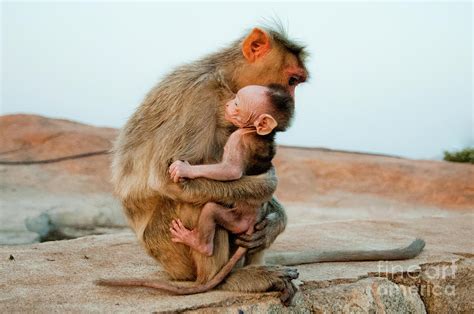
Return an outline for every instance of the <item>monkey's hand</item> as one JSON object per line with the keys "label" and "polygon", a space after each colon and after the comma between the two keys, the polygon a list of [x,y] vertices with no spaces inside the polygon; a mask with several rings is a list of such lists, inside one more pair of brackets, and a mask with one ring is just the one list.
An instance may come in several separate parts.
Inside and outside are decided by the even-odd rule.
{"label": "monkey's hand", "polygon": [[171,180],[175,183],[182,182],[184,178],[193,178],[194,176],[192,167],[188,161],[184,161],[178,160],[171,164],[169,168],[169,172]]}
{"label": "monkey's hand", "polygon": [[287,217],[283,208],[276,198],[272,198],[272,200],[264,204],[261,210],[263,211],[263,219],[254,226],[255,232],[250,235],[242,234],[237,238],[235,243],[240,246],[248,248],[247,254],[253,254],[269,247],[280,233],[285,229],[287,221]]}

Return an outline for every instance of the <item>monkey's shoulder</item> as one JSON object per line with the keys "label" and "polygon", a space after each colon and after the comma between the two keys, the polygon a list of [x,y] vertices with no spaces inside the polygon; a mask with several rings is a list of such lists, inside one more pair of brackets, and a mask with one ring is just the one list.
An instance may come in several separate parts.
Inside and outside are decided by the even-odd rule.
{"label": "monkey's shoulder", "polygon": [[246,159],[245,175],[256,175],[264,173],[268,171],[272,166],[272,160],[276,152],[274,136],[275,138],[275,134],[273,133],[263,136],[254,133],[246,135],[245,141],[243,141],[246,153]]}

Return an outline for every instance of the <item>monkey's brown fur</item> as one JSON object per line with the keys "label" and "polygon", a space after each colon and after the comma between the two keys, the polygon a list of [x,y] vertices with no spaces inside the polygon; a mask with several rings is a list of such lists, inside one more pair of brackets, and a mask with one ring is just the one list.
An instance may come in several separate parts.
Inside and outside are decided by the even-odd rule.
{"label": "monkey's brown fur", "polygon": [[[194,252],[184,245],[177,245],[171,242],[169,226],[173,218],[180,218],[186,227],[194,229],[202,206],[208,202],[232,203],[238,200],[269,199],[276,189],[277,180],[273,169],[262,175],[254,176],[245,176],[236,181],[224,182],[202,179],[188,180],[181,187],[170,182],[167,170],[170,163],[178,159],[188,160],[192,164],[214,163],[218,161],[227,138],[232,131],[231,125],[223,118],[223,106],[226,96],[225,85],[234,92],[247,85],[266,85],[276,82],[294,91],[293,77],[303,82],[307,75],[304,63],[304,48],[290,41],[280,31],[255,29],[247,36],[233,43],[229,47],[193,63],[179,67],[167,76],[151,91],[120,133],[115,145],[112,169],[115,192],[121,200],[131,226],[149,254],[159,262],[173,280],[193,280],[200,284],[209,282],[229,260],[229,255],[234,248],[230,243],[227,231],[219,228],[216,232],[213,256],[207,257]],[[298,276],[294,270],[273,266],[249,266],[234,270],[220,287],[224,289],[251,292],[282,291],[282,302],[289,302],[296,289],[290,281]],[[263,206],[262,211],[268,222],[263,240],[266,248],[286,226],[286,216],[282,207],[275,198]],[[246,256],[246,264],[260,264],[263,258],[262,252]],[[143,280],[126,283],[130,285],[152,286],[153,282]],[[334,259],[347,257],[343,253]],[[298,256],[291,261],[298,261]]]}

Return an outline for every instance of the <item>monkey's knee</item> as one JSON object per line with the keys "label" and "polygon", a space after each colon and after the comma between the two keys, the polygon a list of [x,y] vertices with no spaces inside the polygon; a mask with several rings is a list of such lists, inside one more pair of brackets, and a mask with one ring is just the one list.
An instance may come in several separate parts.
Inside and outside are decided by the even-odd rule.
{"label": "monkey's knee", "polygon": [[222,215],[223,210],[227,209],[217,203],[209,202],[205,204],[201,210],[200,216],[199,220],[203,220],[207,221],[211,220],[214,221],[218,221],[220,216]]}

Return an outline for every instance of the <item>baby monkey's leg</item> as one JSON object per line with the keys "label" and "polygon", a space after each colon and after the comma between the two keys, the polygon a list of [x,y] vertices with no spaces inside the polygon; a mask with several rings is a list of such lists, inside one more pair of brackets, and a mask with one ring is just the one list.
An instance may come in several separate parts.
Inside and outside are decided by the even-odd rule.
{"label": "baby monkey's leg", "polygon": [[216,213],[215,217],[217,224],[234,234],[239,234],[243,233],[252,234],[253,232],[253,227],[256,223],[257,213],[258,207],[248,203],[244,202],[236,202],[233,208],[224,207]]}
{"label": "baby monkey's leg", "polygon": [[171,241],[173,242],[180,243],[184,244],[201,253],[207,255],[212,255],[212,252],[209,254],[207,248],[200,245],[199,240],[198,233],[198,229],[191,230],[186,228],[179,219],[173,220],[170,228],[171,236]]}
{"label": "baby monkey's leg", "polygon": [[170,229],[172,237],[171,239],[173,242],[182,243],[188,246],[202,254],[209,256],[213,255],[213,250],[214,238],[216,226],[216,222],[223,219],[224,211],[228,211],[229,209],[216,203],[209,202],[202,208],[197,227],[192,230],[186,228],[179,219],[173,220],[172,225]]}

